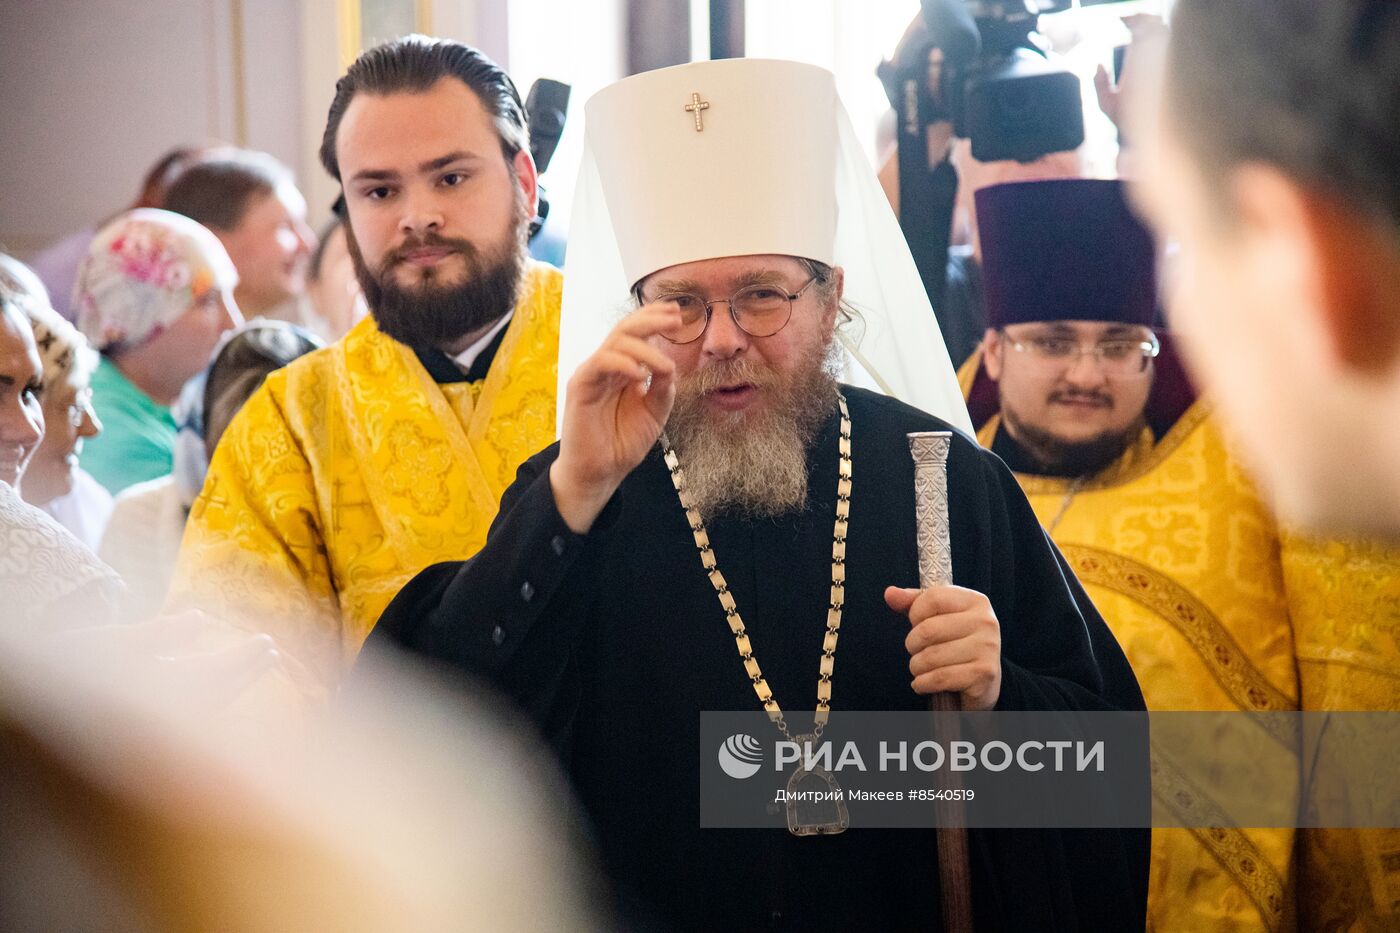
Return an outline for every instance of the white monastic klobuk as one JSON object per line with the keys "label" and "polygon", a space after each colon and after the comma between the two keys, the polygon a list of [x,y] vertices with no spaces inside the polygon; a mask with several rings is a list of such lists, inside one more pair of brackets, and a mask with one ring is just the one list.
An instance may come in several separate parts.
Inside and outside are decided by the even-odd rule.
{"label": "white monastic klobuk", "polygon": [[626,78],[597,93],[586,105],[585,145],[571,218],[561,326],[559,385],[562,398],[569,377],[629,308],[629,287],[647,274],[674,264],[733,255],[778,254],[801,256],[845,268],[846,298],[862,318],[842,331],[848,352],[844,380],[891,394],[971,433],[970,421],[935,318],[902,233],[857,140],[828,70],[785,60],[733,59],[677,66]]}

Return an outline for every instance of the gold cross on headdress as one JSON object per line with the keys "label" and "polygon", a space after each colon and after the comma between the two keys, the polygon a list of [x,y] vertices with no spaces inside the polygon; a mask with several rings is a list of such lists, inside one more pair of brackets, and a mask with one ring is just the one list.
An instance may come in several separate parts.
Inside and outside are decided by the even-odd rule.
{"label": "gold cross on headdress", "polygon": [[685,111],[689,113],[693,113],[695,121],[695,128],[697,132],[703,132],[703,124],[702,115],[703,111],[710,108],[710,103],[702,100],[698,93],[693,93],[690,104],[685,106]]}

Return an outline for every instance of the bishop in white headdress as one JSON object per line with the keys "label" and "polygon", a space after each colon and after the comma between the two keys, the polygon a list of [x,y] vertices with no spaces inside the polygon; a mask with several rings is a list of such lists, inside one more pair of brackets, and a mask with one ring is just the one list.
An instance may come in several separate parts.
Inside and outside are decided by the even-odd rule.
{"label": "bishop in white headdress", "polygon": [[[795,809],[755,815],[757,830],[700,829],[699,780],[714,751],[699,755],[701,711],[764,710],[762,740],[820,730],[835,710],[926,710],[930,693],[952,692],[971,710],[1143,709],[1140,691],[1118,645],[1044,533],[1010,472],[966,435],[967,414],[908,251],[851,130],[828,71],[792,62],[727,59],[632,76],[600,92],[586,105],[587,142],[571,229],[560,355],[563,400],[560,441],[523,464],[483,548],[471,561],[442,563],[417,576],[389,606],[370,642],[391,642],[492,680],[527,713],[559,752],[627,919],[645,929],[940,929],[936,832],[859,832],[855,813]],[[972,907],[979,929],[1083,928],[1140,930],[1145,916],[1148,840],[1146,830],[988,831],[970,830]],[[954,431],[946,469],[953,585],[920,589],[910,432]]]}
{"label": "bishop in white headdress", "polygon": [[676,263],[734,255],[777,253],[804,257],[845,269],[845,303],[860,316],[838,332],[841,370],[851,383],[885,392],[970,432],[971,425],[928,298],[902,233],[861,148],[829,72],[814,66],[788,61],[739,59],[662,69],[616,83],[595,95],[586,106],[586,144],[571,215],[569,275],[566,279],[560,353],[560,388],[614,325],[633,285],[646,275]]}

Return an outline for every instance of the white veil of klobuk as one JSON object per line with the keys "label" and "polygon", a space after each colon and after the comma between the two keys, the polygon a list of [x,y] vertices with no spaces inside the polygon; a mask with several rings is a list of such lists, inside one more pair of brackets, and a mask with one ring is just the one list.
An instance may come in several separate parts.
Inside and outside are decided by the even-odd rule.
{"label": "white veil of klobuk", "polygon": [[843,381],[889,394],[971,433],[970,420],[934,314],[897,221],[858,142],[830,71],[789,60],[731,59],[682,65],[628,77],[595,94],[585,106],[585,146],[571,216],[559,348],[559,416],[568,378],[631,307],[629,288],[650,273],[675,264],[725,256],[771,254],[800,256],[845,268],[845,299],[860,315],[840,331],[846,350]]}

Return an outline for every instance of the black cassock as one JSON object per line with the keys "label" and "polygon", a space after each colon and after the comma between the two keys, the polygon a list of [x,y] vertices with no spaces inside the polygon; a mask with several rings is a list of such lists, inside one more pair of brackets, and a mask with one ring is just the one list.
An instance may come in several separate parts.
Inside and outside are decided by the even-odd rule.
{"label": "black cassock", "polygon": [[[654,451],[625,481],[587,536],[572,534],[556,511],[548,477],[557,444],[528,460],[507,492],[484,549],[469,561],[439,564],[416,576],[389,606],[372,636],[491,679],[532,717],[555,748],[585,810],[625,916],[643,928],[904,930],[940,928],[934,831],[869,830],[800,839],[783,830],[720,830],[699,828],[699,712],[760,709],[659,452]],[[1003,680],[998,709],[1144,709],[1136,680],[1116,641],[1048,539],[1005,465],[962,435],[955,434],[948,461],[950,530],[955,583],[988,595],[1003,631]],[[905,639],[911,625],[883,602],[886,586],[918,586],[913,477],[906,432],[949,429],[941,420],[886,397],[845,386],[852,422],[853,485],[848,536],[846,600],[835,664],[832,710],[925,710],[928,700],[911,691]],[[711,542],[775,697],[795,727],[811,720],[829,597],[837,476],[837,417],[834,412],[810,451],[809,508],[776,521],[707,516]],[[1148,830],[969,830],[977,930],[1141,930],[1144,926],[1149,848]]]}

